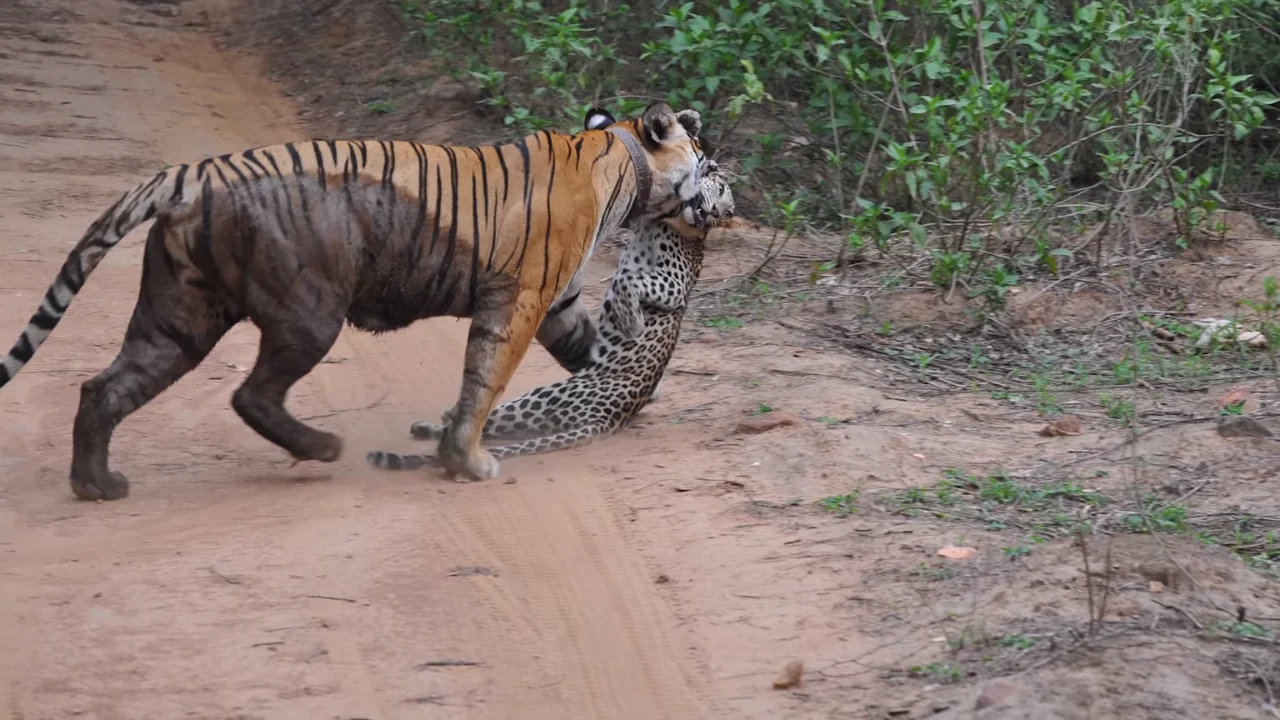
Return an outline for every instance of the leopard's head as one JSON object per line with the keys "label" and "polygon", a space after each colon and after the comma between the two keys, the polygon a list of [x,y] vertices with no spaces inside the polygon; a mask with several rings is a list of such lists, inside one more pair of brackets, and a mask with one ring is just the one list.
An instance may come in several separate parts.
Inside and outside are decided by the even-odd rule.
{"label": "leopard's head", "polygon": [[699,192],[694,198],[686,203],[682,215],[684,222],[696,228],[703,230],[727,224],[734,216],[735,206],[733,194],[730,185],[733,178],[727,170],[722,170],[715,161],[707,160],[705,173],[699,182]]}

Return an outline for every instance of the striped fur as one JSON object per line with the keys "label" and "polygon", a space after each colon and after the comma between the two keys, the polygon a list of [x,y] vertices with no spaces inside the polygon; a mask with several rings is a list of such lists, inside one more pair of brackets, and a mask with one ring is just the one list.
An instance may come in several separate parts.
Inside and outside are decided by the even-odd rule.
{"label": "striped fur", "polygon": [[[125,478],[108,470],[108,447],[114,426],[198,364],[232,325],[249,318],[263,331],[258,361],[233,398],[233,408],[253,429],[300,460],[334,461],[341,455],[341,439],[299,423],[282,406],[289,388],[323,358],[345,321],[364,330],[384,333],[432,316],[471,317],[459,411],[441,443],[443,463],[451,475],[479,479],[497,474],[497,462],[479,446],[481,428],[550,307],[570,288],[581,286],[581,270],[600,236],[615,231],[633,211],[639,169],[613,128],[569,135],[543,131],[503,146],[447,147],[400,141],[312,141],[253,149],[168,168],[127,193],[96,220],[70,254],[31,321],[0,366],[0,388],[10,381],[49,335],[102,257],[136,226],[155,217],[144,251],[142,288],[119,355],[108,369],[83,385],[73,436],[72,489],[81,499],[111,499],[127,495]],[[653,180],[646,207],[634,209],[646,217],[664,214],[696,194],[702,157],[696,138],[701,125],[696,113],[655,104],[640,118],[616,124],[639,140]],[[614,123],[604,112],[591,111],[588,129]]]}
{"label": "striped fur", "polygon": [[[598,328],[561,327],[564,334],[595,337],[584,366],[570,377],[530,391],[494,409],[483,428],[484,441],[521,440],[488,449],[497,459],[556,451],[586,444],[595,438],[615,433],[628,425],[643,407],[656,398],[657,389],[677,344],[689,294],[695,287],[702,265],[704,243],[710,227],[726,224],[734,214],[734,200],[726,175],[711,171],[701,179],[701,193],[674,218],[644,221],[625,247],[601,309]],[[432,454],[398,454],[374,450],[366,458],[375,467],[394,470],[434,466],[440,461]],[[447,425],[419,421],[411,425],[410,434],[419,439],[439,439]],[[591,322],[584,308],[580,308],[586,324]]]}

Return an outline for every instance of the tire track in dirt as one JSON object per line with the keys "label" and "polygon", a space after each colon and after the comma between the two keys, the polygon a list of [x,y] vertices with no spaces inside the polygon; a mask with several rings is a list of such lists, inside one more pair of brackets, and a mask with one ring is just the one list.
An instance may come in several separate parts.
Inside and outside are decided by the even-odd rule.
{"label": "tire track in dirt", "polygon": [[[377,473],[363,464],[364,450],[405,444],[409,420],[440,415],[458,389],[466,323],[440,319],[382,338],[344,333],[324,364],[296,388],[290,407],[347,439],[347,458],[333,465],[288,467],[280,452],[243,426],[227,405],[230,394],[254,359],[258,332],[245,325],[230,333],[200,368],[121,426],[113,448],[115,464],[135,481],[133,498],[94,506],[71,501],[65,479],[78,386],[114,357],[136,295],[142,230],[105,261],[40,354],[0,397],[6,428],[0,443],[0,709],[20,718],[116,718],[201,716],[251,718],[704,718],[718,703],[691,668],[685,639],[589,465],[592,450],[504,464],[518,482],[457,485],[417,473]],[[260,76],[253,61],[220,54],[204,34],[138,25],[137,7],[119,0],[17,4],[9,22],[31,25],[0,58],[0,78],[20,78],[24,103],[0,109],[0,213],[9,221],[1,241],[0,333],[16,336],[69,248],[105,204],[60,196],[66,186],[126,189],[156,164],[299,137],[290,108]],[[534,350],[508,395],[559,374],[542,350]],[[235,6],[222,0],[188,0],[183,15],[231,15]],[[78,48],[54,66],[34,59],[61,42]],[[455,576],[456,566],[492,565],[497,575]],[[451,657],[479,665],[439,665]]]}

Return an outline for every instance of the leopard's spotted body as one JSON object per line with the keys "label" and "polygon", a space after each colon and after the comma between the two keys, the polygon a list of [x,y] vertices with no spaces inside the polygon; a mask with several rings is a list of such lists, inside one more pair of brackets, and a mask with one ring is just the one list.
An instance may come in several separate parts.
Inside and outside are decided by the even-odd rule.
{"label": "leopard's spotted body", "polygon": [[[725,176],[715,170],[702,178],[699,195],[674,217],[643,222],[625,246],[603,304],[588,361],[570,377],[533,390],[493,410],[483,429],[484,441],[522,440],[486,449],[497,459],[549,452],[581,445],[624,428],[646,404],[652,401],[677,344],[688,298],[702,269],[704,242],[710,229],[733,217],[734,199]],[[367,455],[373,466],[389,469],[411,469],[438,463],[432,454],[399,454],[377,451]],[[420,439],[440,439],[450,416],[447,411],[441,423],[417,422],[410,427],[411,436]],[[591,322],[584,311],[579,322]],[[554,345],[554,338],[546,338],[543,344]]]}

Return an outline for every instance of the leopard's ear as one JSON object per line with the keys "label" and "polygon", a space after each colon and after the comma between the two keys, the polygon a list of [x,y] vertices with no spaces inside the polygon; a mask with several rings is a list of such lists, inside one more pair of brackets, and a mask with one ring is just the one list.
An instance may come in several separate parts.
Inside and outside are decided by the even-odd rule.
{"label": "leopard's ear", "polygon": [[692,138],[698,138],[702,127],[700,115],[697,111],[691,109],[687,109],[676,113],[676,119],[684,128],[687,134]]}

